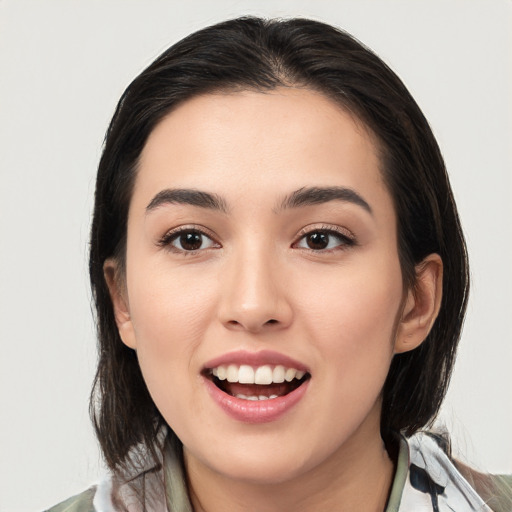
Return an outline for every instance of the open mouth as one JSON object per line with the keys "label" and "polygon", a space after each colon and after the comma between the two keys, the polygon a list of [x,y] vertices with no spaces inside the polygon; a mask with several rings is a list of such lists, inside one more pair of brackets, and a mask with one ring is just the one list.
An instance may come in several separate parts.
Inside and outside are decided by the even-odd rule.
{"label": "open mouth", "polygon": [[203,372],[204,376],[213,382],[215,386],[225,393],[238,399],[254,401],[259,400],[272,400],[286,395],[298,388],[310,378],[310,373],[280,365],[266,365],[254,367],[247,365],[229,364],[207,369]]}

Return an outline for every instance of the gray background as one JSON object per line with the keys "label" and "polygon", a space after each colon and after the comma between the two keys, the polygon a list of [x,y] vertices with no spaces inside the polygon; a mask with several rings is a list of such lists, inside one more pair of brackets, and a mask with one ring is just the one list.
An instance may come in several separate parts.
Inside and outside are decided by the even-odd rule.
{"label": "gray background", "polygon": [[87,402],[96,356],[86,273],[87,243],[95,173],[104,133],[118,97],[130,80],[167,46],[196,29],[228,17],[244,14],[275,16],[301,15],[327,21],[348,30],[379,53],[401,76],[430,120],[446,159],[467,237],[472,265],[473,290],[458,362],[441,420],[448,426],[464,459],[485,470],[512,472],[512,387],[511,383],[512,341],[512,156],[510,145],[512,138],[512,4],[509,0],[377,1],[146,1],[0,0],[0,405],[0,511],[37,511],[83,489],[96,480],[103,468],[88,418]]}

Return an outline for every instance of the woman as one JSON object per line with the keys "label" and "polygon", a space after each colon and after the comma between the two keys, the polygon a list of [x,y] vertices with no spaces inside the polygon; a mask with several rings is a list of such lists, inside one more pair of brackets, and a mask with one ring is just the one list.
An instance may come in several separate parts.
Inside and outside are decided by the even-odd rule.
{"label": "woman", "polygon": [[444,397],[465,312],[469,282],[465,245],[442,157],[425,118],[402,83],[379,58],[346,33],[310,20],[268,21],[244,17],[196,32],[165,52],[126,89],[110,125],[98,173],[91,241],[90,275],[97,308],[100,354],[92,412],[97,432],[112,478],[53,510],[314,510],[403,511],[469,510],[499,510],[498,497],[484,489],[481,497],[465,480],[433,436],[417,432],[430,426]]}

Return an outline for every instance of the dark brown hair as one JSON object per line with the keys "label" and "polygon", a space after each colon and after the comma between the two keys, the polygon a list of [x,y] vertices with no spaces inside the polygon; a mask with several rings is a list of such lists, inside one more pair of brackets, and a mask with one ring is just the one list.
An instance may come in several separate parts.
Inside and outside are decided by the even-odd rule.
{"label": "dark brown hair", "polygon": [[141,374],[135,352],[122,343],[117,330],[111,301],[103,273],[106,258],[116,257],[121,267],[125,256],[127,217],[139,156],[149,135],[159,121],[177,105],[196,95],[221,90],[271,90],[280,86],[309,88],[323,93],[360,119],[374,134],[380,151],[382,172],[394,202],[397,217],[398,249],[405,288],[414,286],[415,265],[429,254],[438,252],[444,263],[443,297],[440,313],[426,341],[416,349],[394,357],[384,388],[381,431],[384,438],[397,430],[410,434],[432,422],[445,395],[465,312],[469,282],[465,244],[442,156],[428,123],[406,87],[379,57],[347,33],[325,24],[305,19],[271,20],[240,18],[209,27],[192,34],[167,50],[133,81],[122,95],[108,130],[98,171],[91,236],[90,277],[96,309],[99,343],[99,361],[91,403],[91,413],[106,461],[113,470],[125,465],[128,451],[136,445],[143,446],[153,456],[157,454],[156,433],[165,422],[150,397]]}

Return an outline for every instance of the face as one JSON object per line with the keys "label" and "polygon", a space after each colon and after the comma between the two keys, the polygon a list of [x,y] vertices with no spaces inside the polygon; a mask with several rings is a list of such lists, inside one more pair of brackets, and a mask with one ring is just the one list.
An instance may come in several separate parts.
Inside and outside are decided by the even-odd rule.
{"label": "face", "polygon": [[187,462],[229,477],[258,482],[282,482],[335,460],[345,460],[360,447],[379,439],[380,395],[394,352],[404,298],[397,248],[396,221],[392,200],[381,176],[375,143],[363,126],[329,99],[309,90],[281,89],[268,93],[248,92],[205,95],[187,101],[165,118],[152,132],[143,151],[129,211],[125,284],[121,304],[117,301],[117,320],[122,340],[136,351],[149,391],[161,413],[183,443]]}

